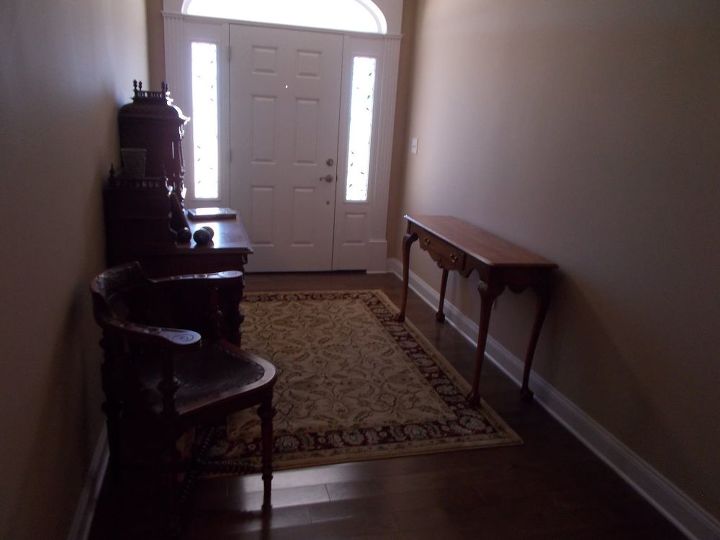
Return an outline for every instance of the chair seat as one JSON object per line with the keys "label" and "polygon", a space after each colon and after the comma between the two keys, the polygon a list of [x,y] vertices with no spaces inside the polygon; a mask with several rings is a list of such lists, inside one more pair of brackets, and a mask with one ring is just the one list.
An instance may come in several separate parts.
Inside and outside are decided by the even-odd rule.
{"label": "chair seat", "polygon": [[[174,402],[179,419],[183,423],[194,423],[204,418],[215,419],[223,414],[229,414],[240,409],[259,404],[265,395],[272,390],[276,377],[276,370],[272,364],[257,356],[242,350],[227,342],[217,342],[198,349],[177,354],[174,360],[175,375],[179,385]],[[162,398],[159,388],[161,377],[160,371],[151,361],[143,365],[138,374],[143,387],[144,400],[155,415],[160,416],[163,409]]]}

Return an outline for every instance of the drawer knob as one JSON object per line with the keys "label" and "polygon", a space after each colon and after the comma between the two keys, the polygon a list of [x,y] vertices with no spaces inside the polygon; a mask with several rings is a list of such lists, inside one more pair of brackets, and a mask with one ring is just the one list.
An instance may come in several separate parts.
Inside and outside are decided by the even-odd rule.
{"label": "drawer knob", "polygon": [[456,263],[458,260],[458,255],[454,253],[450,255],[450,259],[451,263]]}
{"label": "drawer knob", "polygon": [[427,237],[423,239],[423,243],[426,247],[427,246],[430,244],[430,238],[427,238]]}

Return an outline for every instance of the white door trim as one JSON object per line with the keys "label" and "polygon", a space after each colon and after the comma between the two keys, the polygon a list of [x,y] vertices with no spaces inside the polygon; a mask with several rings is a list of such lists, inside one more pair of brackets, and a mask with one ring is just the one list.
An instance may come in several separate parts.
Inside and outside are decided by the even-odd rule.
{"label": "white door trim", "polygon": [[[376,130],[371,166],[372,175],[367,206],[363,210],[366,214],[365,236],[352,253],[347,252],[333,263],[333,269],[364,269],[370,271],[384,270],[387,256],[387,217],[395,106],[401,37],[397,34],[369,34],[307,28],[313,32],[329,32],[343,35],[345,49],[350,56],[368,51],[378,58],[378,78],[376,82]],[[190,16],[180,13],[183,0],[165,0],[164,20],[165,38],[166,79],[178,105],[184,110],[191,111],[191,97],[189,85],[189,57],[183,52],[189,50],[189,41],[201,39],[199,32],[204,28],[213,35],[224,34],[227,48],[221,76],[219,93],[226,106],[229,101],[228,89],[229,57],[232,53],[227,42],[230,24],[238,21]],[[221,115],[221,148],[220,163],[221,175],[220,198],[215,202],[188,200],[188,206],[229,206],[228,175],[230,161],[229,150],[228,117],[226,109]],[[341,127],[339,146],[345,149],[348,132]],[[192,159],[190,141],[186,139],[184,151],[187,161]],[[345,172],[340,166],[341,153],[338,157],[338,182],[344,181]],[[393,4],[393,8],[402,11],[402,0],[388,0],[387,4]],[[391,17],[386,13],[389,32],[399,32],[399,24],[390,27]],[[186,163],[188,183],[192,182],[191,163]],[[300,28],[254,23],[251,25],[279,28]],[[341,106],[340,115],[347,115],[347,103]],[[336,203],[336,218],[340,208]]]}
{"label": "white door trim", "polygon": [[340,138],[338,150],[338,188],[336,192],[333,266],[334,270],[362,270],[375,271],[384,270],[386,263],[387,243],[386,232],[390,171],[394,123],[395,99],[397,84],[397,64],[399,60],[399,40],[388,40],[380,41],[354,35],[344,37],[343,88],[351,89],[353,58],[357,56],[368,56],[376,59],[375,103],[373,113],[373,130],[367,202],[346,202],[346,180],[350,107],[350,90],[343,92],[340,115]]}
{"label": "white door trim", "polygon": [[[165,23],[166,72],[174,75],[166,78],[174,101],[191,120],[185,127],[185,137],[183,141],[183,154],[187,192],[186,203],[187,207],[210,206],[226,206],[229,198],[229,95],[229,64],[228,60],[229,46],[229,28],[226,22],[215,20],[185,20],[181,22],[171,16]],[[194,199],[194,188],[188,180],[194,178],[194,153],[192,145],[193,127],[192,92],[190,67],[191,63],[190,50],[192,41],[202,41],[216,44],[218,57],[218,135],[219,149],[218,164],[219,186],[217,199]],[[171,49],[173,54],[167,54]]]}
{"label": "white door trim", "polygon": [[[387,25],[387,35],[399,35],[401,31],[403,4],[403,0],[372,0],[375,5],[380,9],[385,17]],[[184,12],[184,7],[188,0],[163,0],[163,13],[182,15]]]}

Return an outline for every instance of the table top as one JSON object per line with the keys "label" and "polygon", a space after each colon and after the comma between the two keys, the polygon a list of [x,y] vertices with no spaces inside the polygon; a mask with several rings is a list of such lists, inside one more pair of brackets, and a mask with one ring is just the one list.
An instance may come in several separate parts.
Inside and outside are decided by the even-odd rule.
{"label": "table top", "polygon": [[405,219],[458,248],[468,255],[489,266],[506,267],[544,267],[549,269],[556,268],[556,264],[546,259],[467,222],[451,216],[433,215],[404,215]]}
{"label": "table top", "polygon": [[235,254],[252,254],[253,252],[248,234],[238,215],[233,219],[199,221],[189,221],[190,228],[192,233],[199,228],[206,226],[211,227],[215,232],[212,242],[205,246],[197,245],[193,239],[187,244],[176,244],[177,251],[191,253],[220,251],[224,253]]}

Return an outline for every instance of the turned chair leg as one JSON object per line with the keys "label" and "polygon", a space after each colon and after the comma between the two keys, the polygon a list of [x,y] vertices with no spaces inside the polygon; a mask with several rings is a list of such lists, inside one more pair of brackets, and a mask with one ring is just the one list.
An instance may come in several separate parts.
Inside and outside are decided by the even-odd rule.
{"label": "turned chair leg", "polygon": [[272,406],[272,392],[270,395],[262,401],[258,411],[261,421],[262,453],[262,476],[264,492],[263,493],[263,503],[262,508],[263,512],[271,510],[271,484],[273,476],[272,471],[273,435],[273,418],[275,411]]}

